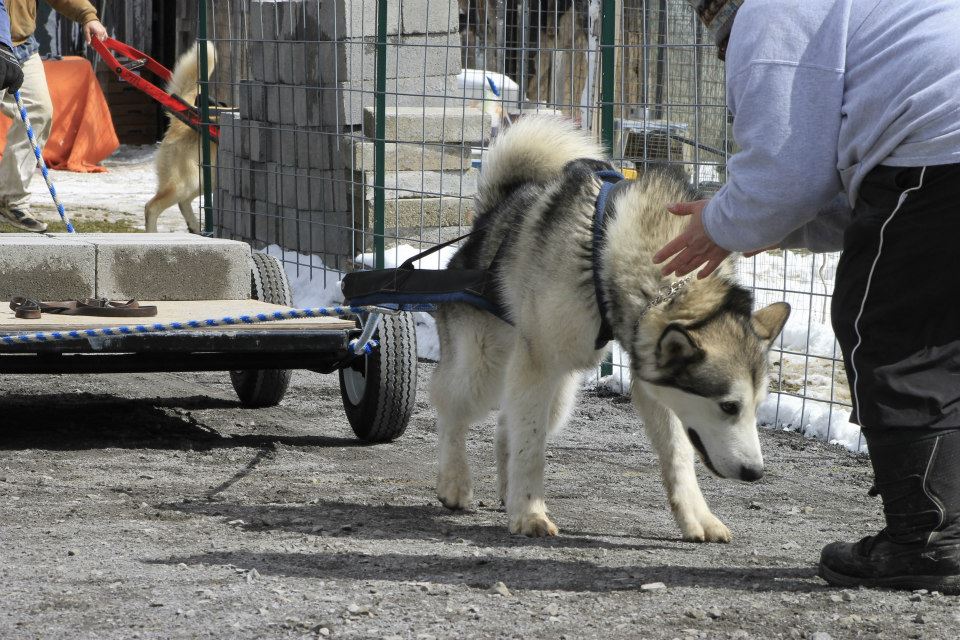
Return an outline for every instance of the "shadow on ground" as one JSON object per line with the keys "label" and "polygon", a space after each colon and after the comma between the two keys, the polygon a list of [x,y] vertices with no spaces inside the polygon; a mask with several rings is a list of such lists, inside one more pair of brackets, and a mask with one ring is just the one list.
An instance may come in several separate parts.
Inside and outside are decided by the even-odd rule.
{"label": "shadow on ground", "polygon": [[255,411],[242,408],[238,401],[201,396],[166,398],[122,399],[108,394],[67,393],[45,395],[9,394],[0,399],[0,450],[38,449],[56,451],[106,448],[196,450],[203,451],[221,448],[244,447],[262,448],[276,445],[326,447],[350,447],[363,446],[357,439],[325,436],[305,436],[265,432],[271,429],[269,425],[258,426],[257,433],[224,433],[203,423],[193,415],[193,411],[214,410],[232,410],[237,414],[233,425],[240,426],[241,419],[262,415]]}
{"label": "shadow on ground", "polygon": [[263,553],[237,551],[233,552],[213,552],[164,560],[159,564],[222,565],[254,569],[262,575],[330,580],[421,582],[488,588],[497,581],[507,581],[511,589],[553,590],[583,592],[635,591],[643,584],[662,582],[672,587],[691,587],[784,592],[826,590],[812,581],[816,574],[811,567],[707,567],[691,565],[644,565],[611,567],[580,560],[562,560],[550,558],[524,558],[488,556],[469,558],[433,554],[423,555],[344,553],[319,552],[314,554],[298,553]]}

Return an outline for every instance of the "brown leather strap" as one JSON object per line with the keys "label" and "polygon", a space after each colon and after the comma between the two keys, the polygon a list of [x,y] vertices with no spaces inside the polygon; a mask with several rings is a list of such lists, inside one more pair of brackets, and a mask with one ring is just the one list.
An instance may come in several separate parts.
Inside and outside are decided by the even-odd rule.
{"label": "brown leather strap", "polygon": [[16,318],[29,319],[37,319],[41,317],[41,313],[48,313],[60,315],[72,315],[110,317],[152,317],[157,315],[157,306],[141,306],[135,299],[124,302],[90,298],[86,299],[55,302],[40,302],[36,300],[23,297],[15,297],[10,302],[10,308],[14,310]]}

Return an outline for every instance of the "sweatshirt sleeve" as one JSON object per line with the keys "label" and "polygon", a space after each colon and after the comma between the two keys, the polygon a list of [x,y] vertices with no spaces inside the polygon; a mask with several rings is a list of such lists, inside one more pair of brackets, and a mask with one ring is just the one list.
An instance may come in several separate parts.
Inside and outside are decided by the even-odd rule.
{"label": "sweatshirt sleeve", "polygon": [[788,234],[780,243],[779,247],[784,249],[797,248],[804,248],[814,252],[829,252],[840,251],[843,247],[843,239],[844,231],[852,219],[852,211],[848,196],[844,193],[840,193],[824,207],[819,210],[813,220]]}
{"label": "sweatshirt sleeve", "polygon": [[55,10],[78,24],[83,25],[90,21],[99,19],[95,7],[87,0],[46,0],[49,5]]}
{"label": "sweatshirt sleeve", "polygon": [[837,162],[844,82],[842,70],[779,61],[755,60],[727,82],[728,102],[734,114],[733,135],[741,150],[728,160],[728,182],[704,209],[703,222],[707,232],[718,245],[732,251],[748,251],[780,243],[789,234],[810,222],[842,188]]}
{"label": "sweatshirt sleeve", "polygon": [[13,48],[10,23],[9,18],[5,4],[5,0],[0,0],[0,44],[3,44],[7,46],[12,50]]}

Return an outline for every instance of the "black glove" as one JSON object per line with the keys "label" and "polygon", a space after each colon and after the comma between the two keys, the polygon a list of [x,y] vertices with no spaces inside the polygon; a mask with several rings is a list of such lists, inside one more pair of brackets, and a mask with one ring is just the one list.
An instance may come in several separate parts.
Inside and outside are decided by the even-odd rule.
{"label": "black glove", "polygon": [[7,45],[0,43],[0,89],[8,90],[12,92],[19,90],[24,80],[24,76],[20,62],[12,50]]}

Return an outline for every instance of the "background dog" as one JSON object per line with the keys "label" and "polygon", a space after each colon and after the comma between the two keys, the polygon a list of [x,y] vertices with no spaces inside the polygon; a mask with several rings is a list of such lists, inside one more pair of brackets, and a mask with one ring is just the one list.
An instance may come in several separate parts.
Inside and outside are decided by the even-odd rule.
{"label": "background dog", "polygon": [[[549,434],[566,422],[584,370],[597,366],[606,350],[595,345],[601,322],[594,282],[593,227],[595,205],[601,184],[595,172],[612,168],[595,142],[571,123],[557,118],[531,116],[519,121],[498,137],[486,156],[479,184],[475,230],[450,262],[449,268],[485,269],[492,265],[511,324],[464,304],[443,304],[437,314],[442,356],[432,382],[431,395],[438,412],[439,457],[438,498],[449,509],[467,508],[473,494],[464,440],[470,424],[499,407],[496,452],[501,499],[505,502],[511,532],[534,536],[555,535],[558,529],[548,516],[544,501],[545,444]],[[670,505],[685,540],[729,542],[731,532],[709,511],[698,485],[694,467],[694,450],[710,470],[721,477],[756,481],[764,470],[754,414],[768,386],[768,349],[786,322],[790,306],[780,302],[753,313],[751,292],[734,284],[730,262],[704,280],[692,279],[662,304],[652,304],[663,287],[677,280],[663,277],[650,258],[687,223],[667,212],[666,205],[694,196],[684,179],[670,173],[649,173],[617,190],[609,206],[605,245],[599,255],[599,281],[608,302],[607,318],[617,339],[631,357],[632,399],[659,457]]]}
{"label": "background dog", "polygon": [[[147,232],[157,232],[157,221],[162,212],[177,203],[191,233],[200,233],[200,224],[192,208],[192,201],[199,196],[202,187],[199,166],[199,151],[200,135],[188,125],[168,114],[170,124],[157,152],[155,163],[158,181],[156,195],[145,205],[145,227]],[[176,61],[171,80],[166,88],[168,92],[179,96],[189,103],[194,105],[198,92],[198,43]],[[216,54],[213,43],[207,42],[208,73],[212,73],[215,63]],[[215,165],[217,145],[211,141],[211,163]]]}

